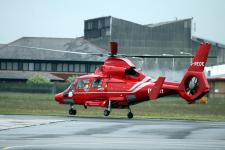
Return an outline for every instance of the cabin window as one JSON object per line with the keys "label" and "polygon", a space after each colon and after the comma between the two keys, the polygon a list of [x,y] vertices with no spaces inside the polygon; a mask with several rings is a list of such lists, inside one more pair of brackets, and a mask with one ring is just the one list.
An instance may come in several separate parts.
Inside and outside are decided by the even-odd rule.
{"label": "cabin window", "polygon": [[97,78],[99,79],[94,80],[92,86],[94,88],[101,88],[102,86],[102,79],[101,79]]}
{"label": "cabin window", "polygon": [[86,80],[79,80],[77,85],[77,89],[88,88],[89,88],[89,79],[84,79]]}

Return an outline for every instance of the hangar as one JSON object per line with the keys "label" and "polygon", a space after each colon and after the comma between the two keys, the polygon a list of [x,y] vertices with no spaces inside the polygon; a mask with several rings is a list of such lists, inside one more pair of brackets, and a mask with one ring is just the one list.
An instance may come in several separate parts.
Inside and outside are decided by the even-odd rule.
{"label": "hangar", "polygon": [[[23,81],[26,80],[33,75],[37,74],[37,72],[42,75],[53,81],[60,81],[63,79],[67,79],[68,76],[73,75],[81,75],[89,73],[94,72],[97,67],[103,63],[103,57],[84,55],[73,55],[65,53],[61,53],[49,51],[45,51],[29,48],[13,47],[5,45],[0,49],[0,80],[19,80]],[[69,51],[86,52],[105,53],[103,49],[102,49],[82,38],[55,38],[33,37],[23,37],[13,42],[9,43],[9,45],[20,45],[32,47],[39,47],[43,48],[64,50]]]}
{"label": "hangar", "polygon": [[[109,41],[118,41],[120,53],[129,54],[150,54],[173,55],[183,54],[190,55],[195,53],[199,44],[203,41],[208,41],[206,39],[192,36],[192,18],[183,19],[151,24],[143,25],[110,16],[90,19],[84,21],[84,36],[76,38],[57,38],[35,37],[23,37],[13,42],[9,43],[11,45],[20,45],[34,47],[83,52],[102,53],[108,53]],[[42,72],[52,74],[47,76],[48,78],[52,77],[52,80],[57,80],[57,78],[65,79],[70,75],[80,75],[93,72],[97,67],[103,63],[104,58],[96,56],[80,55],[74,55],[43,51],[35,49],[30,49],[14,47],[9,47],[6,45],[1,45],[0,50],[0,72],[5,74],[7,76],[0,76],[1,80],[5,80],[10,79],[7,73],[11,73],[18,74],[18,80],[19,78],[19,72],[30,72],[29,75],[32,73]],[[183,59],[178,58],[174,59],[164,59],[145,59],[143,66],[148,69],[151,68],[152,71],[158,75],[167,75],[171,73],[167,70],[173,70],[173,72],[184,72],[184,71],[190,63],[191,59],[187,58]],[[210,41],[213,46],[210,55],[213,56],[217,56],[217,58],[210,58],[206,66],[208,66],[225,63],[225,45],[212,41]],[[164,72],[156,72],[157,69]],[[149,74],[154,76],[151,71]],[[23,76],[23,80],[27,78]]]}

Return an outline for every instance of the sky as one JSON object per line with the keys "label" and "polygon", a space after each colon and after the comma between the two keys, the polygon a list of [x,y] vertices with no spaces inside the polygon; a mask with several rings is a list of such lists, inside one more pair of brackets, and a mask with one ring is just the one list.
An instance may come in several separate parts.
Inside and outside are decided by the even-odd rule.
{"label": "sky", "polygon": [[145,25],[146,24],[170,21],[177,19],[193,18],[193,28],[192,35],[217,42],[225,45],[225,0],[0,0],[0,44],[6,44],[24,36],[35,37],[48,37],[71,38],[83,36],[84,24],[84,20],[106,16],[111,16],[122,19]]}

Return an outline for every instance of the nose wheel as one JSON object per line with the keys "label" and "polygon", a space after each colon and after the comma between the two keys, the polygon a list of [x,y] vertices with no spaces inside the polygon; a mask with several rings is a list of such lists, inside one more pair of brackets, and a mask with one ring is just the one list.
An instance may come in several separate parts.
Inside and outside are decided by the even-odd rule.
{"label": "nose wheel", "polygon": [[72,105],[69,110],[69,114],[72,115],[76,115],[77,111],[76,110],[73,106],[74,105]]}

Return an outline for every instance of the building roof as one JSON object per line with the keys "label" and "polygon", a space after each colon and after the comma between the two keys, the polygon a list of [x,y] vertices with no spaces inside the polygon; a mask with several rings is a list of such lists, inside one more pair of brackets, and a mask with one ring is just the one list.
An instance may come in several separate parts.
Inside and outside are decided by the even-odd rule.
{"label": "building roof", "polygon": [[225,74],[220,75],[212,76],[211,76],[207,78],[209,81],[225,81]]}
{"label": "building roof", "polygon": [[10,71],[0,70],[0,79],[15,80],[26,80],[32,77],[37,75],[41,75],[45,77],[51,81],[64,81],[64,79],[58,77],[46,72],[40,72],[34,71],[36,72],[30,71]]}
{"label": "building roof", "polygon": [[[107,51],[97,46],[86,40],[81,37],[77,38],[56,38],[36,37],[23,37],[13,42],[9,43],[9,45],[17,45],[31,47],[45,48],[50,49],[54,49],[66,51],[82,52],[87,53],[99,53],[103,54],[108,52]],[[0,49],[0,59],[16,59],[37,60],[51,60],[72,61],[88,61],[101,62],[105,59],[99,56],[98,56],[79,54],[61,53],[59,52],[45,51],[37,49],[31,48],[17,47],[5,46],[1,48]]]}
{"label": "building roof", "polygon": [[203,38],[198,37],[194,36],[192,36],[192,41],[199,42],[199,43],[204,42],[208,42],[212,44],[213,46],[217,46],[221,48],[225,48],[225,45],[214,41]]}
{"label": "building roof", "polygon": [[191,20],[194,18],[188,18],[184,19],[178,19],[170,21],[161,22],[152,24],[148,24],[144,26],[151,27],[156,27],[169,24],[183,21]]}

